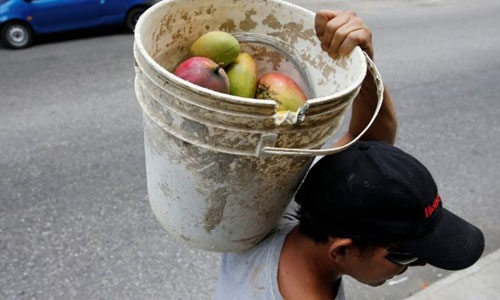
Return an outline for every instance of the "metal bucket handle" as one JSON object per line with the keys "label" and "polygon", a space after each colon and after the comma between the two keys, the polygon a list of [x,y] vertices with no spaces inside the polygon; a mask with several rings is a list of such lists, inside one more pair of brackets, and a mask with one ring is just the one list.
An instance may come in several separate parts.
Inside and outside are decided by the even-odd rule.
{"label": "metal bucket handle", "polygon": [[265,146],[260,149],[261,150],[258,156],[264,156],[270,154],[284,155],[303,156],[309,156],[328,155],[337,153],[342,151],[346,149],[359,140],[364,133],[368,130],[374,121],[378,114],[382,104],[383,100],[383,95],[384,89],[382,80],[381,76],[374,63],[371,59],[366,52],[363,52],[366,58],[368,70],[372,75],[377,88],[377,94],[378,100],[376,108],[372,117],[369,123],[359,135],[351,141],[343,146],[326,149],[313,150],[313,149],[286,148],[272,147]]}

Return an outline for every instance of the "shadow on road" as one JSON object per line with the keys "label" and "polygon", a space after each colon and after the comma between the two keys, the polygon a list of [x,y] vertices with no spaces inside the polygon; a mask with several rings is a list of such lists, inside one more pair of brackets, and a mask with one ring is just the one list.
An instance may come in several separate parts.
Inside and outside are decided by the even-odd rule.
{"label": "shadow on road", "polygon": [[52,43],[63,42],[71,40],[85,39],[104,36],[120,34],[133,34],[122,26],[108,26],[106,27],[101,27],[85,29],[82,29],[65,32],[56,33],[37,36],[35,40],[34,46],[43,44]]}
{"label": "shadow on road", "polygon": [[74,40],[86,39],[91,38],[108,36],[121,34],[122,35],[128,34],[132,34],[128,29],[123,26],[118,25],[116,26],[111,26],[83,29],[47,34],[40,35],[35,37],[35,41],[31,47],[35,47],[39,45],[63,42]]}

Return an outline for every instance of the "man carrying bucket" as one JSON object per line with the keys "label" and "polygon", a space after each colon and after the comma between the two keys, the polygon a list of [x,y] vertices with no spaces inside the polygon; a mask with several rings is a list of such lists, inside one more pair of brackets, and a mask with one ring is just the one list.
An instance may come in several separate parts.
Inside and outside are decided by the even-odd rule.
{"label": "man carrying bucket", "polygon": [[[285,221],[264,240],[250,250],[223,255],[221,272],[215,291],[215,300],[228,299],[345,299],[341,277],[348,275],[365,284],[377,286],[396,275],[403,273],[410,266],[429,264],[448,270],[457,270],[469,267],[478,260],[484,250],[484,239],[480,230],[444,208],[435,183],[431,175],[423,165],[410,155],[393,146],[396,130],[396,118],[390,95],[385,91],[385,101],[377,119],[363,137],[363,141],[338,154],[323,157],[311,169],[296,194],[298,220]],[[352,12],[334,11],[321,11],[316,14],[316,34],[322,42],[322,48],[332,57],[348,54],[357,44],[373,58],[373,53],[370,32],[361,19]],[[346,143],[359,133],[368,122],[376,104],[375,87],[368,75],[354,104],[349,131],[338,143]]]}

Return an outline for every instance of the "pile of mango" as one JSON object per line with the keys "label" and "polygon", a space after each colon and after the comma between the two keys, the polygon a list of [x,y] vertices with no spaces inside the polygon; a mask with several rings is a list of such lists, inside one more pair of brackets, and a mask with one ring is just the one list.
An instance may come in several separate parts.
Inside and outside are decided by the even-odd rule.
{"label": "pile of mango", "polygon": [[306,102],[307,98],[299,86],[288,76],[276,72],[265,74],[258,79],[256,62],[249,54],[242,52],[238,40],[229,33],[220,31],[211,31],[199,37],[191,46],[189,52],[189,58],[179,64],[174,71],[177,76],[194,84],[219,92],[246,98],[269,99],[275,100],[278,104],[277,111],[295,111]]}

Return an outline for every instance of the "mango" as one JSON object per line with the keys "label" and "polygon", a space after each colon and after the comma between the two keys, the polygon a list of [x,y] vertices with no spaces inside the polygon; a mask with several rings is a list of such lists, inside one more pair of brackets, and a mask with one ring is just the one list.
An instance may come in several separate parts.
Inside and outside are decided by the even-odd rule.
{"label": "mango", "polygon": [[206,57],[223,66],[227,66],[231,63],[236,60],[240,52],[240,45],[237,39],[227,32],[217,31],[212,31],[202,35],[191,45],[189,53],[191,57],[197,56]]}
{"label": "mango", "polygon": [[256,96],[257,99],[274,99],[278,104],[277,111],[295,111],[307,101],[307,98],[305,94],[295,81],[286,75],[274,72],[275,73],[270,73],[263,76],[258,80]]}
{"label": "mango", "polygon": [[185,80],[203,87],[223,93],[229,93],[229,80],[223,68],[210,59],[205,57],[192,57],[181,63],[175,70],[175,75]]}
{"label": "mango", "polygon": [[233,95],[248,98],[252,98],[255,96],[257,79],[257,69],[256,64],[254,60],[249,54],[245,53],[240,53],[234,62],[228,66],[226,72],[228,76],[230,84],[230,94]]}

